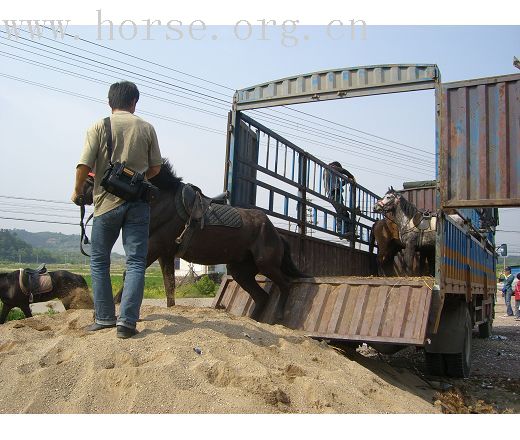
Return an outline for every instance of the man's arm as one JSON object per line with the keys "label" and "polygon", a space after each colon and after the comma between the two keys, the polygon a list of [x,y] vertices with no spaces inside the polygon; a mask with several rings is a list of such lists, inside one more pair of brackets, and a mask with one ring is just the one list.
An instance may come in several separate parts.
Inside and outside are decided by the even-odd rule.
{"label": "man's arm", "polygon": [[145,174],[147,179],[150,179],[154,177],[158,174],[159,174],[161,167],[161,165],[156,165],[158,166],[153,166],[148,169]]}
{"label": "man's arm", "polygon": [[78,197],[83,195],[83,187],[85,182],[88,175],[91,170],[87,165],[79,164],[76,169],[75,185],[73,193],[71,199],[73,203],[78,204]]}
{"label": "man's arm", "polygon": [[343,168],[341,168],[341,172],[351,179],[355,182],[356,180],[353,174],[351,173],[347,170]]}

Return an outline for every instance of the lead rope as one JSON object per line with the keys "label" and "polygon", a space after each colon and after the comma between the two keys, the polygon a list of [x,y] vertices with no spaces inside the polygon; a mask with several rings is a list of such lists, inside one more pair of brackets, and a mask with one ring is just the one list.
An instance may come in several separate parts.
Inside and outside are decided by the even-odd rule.
{"label": "lead rope", "polygon": [[86,244],[90,244],[90,242],[87,235],[86,234],[86,227],[89,222],[93,217],[93,213],[89,216],[86,222],[84,224],[85,209],[85,205],[83,202],[83,198],[81,195],[80,214],[80,226],[81,230],[80,245],[80,249],[81,253],[85,256],[90,257],[90,256],[83,248],[83,244],[88,245]]}

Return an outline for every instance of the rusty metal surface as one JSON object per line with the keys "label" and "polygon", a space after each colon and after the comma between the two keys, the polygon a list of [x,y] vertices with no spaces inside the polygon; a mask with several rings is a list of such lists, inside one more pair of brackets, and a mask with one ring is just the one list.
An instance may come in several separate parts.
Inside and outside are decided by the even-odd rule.
{"label": "rusty metal surface", "polygon": [[443,207],[514,206],[520,206],[520,74],[441,84],[440,93],[441,97],[440,120],[440,148],[441,198]]}
{"label": "rusty metal surface", "polygon": [[[322,277],[316,278],[301,279],[292,283],[289,297],[286,306],[283,320],[279,323],[296,330],[300,330],[313,337],[337,340],[419,345],[424,345],[432,296],[431,287],[434,279],[401,278],[397,279],[344,277]],[[213,307],[222,308],[235,316],[250,316],[255,305],[250,297],[230,276],[222,280],[220,291],[213,302]],[[271,296],[260,321],[272,324],[276,322],[275,317],[279,296],[277,288],[273,288],[272,283],[261,276],[256,279]]]}
{"label": "rusty metal surface", "polygon": [[291,250],[291,255],[294,261],[302,272],[316,276],[333,276],[350,275],[367,276],[375,273],[375,256],[367,252],[343,245],[299,234],[278,228],[278,232],[288,240]]}
{"label": "rusty metal surface", "polygon": [[434,213],[437,209],[437,194],[435,185],[434,186],[426,187],[403,189],[399,191],[408,201],[412,203],[418,208],[424,210],[428,210]]}
{"label": "rusty metal surface", "polygon": [[440,222],[442,239],[441,246],[441,266],[440,270],[441,280],[441,287],[445,293],[464,294],[470,302],[472,295],[482,295],[486,297],[493,295],[496,291],[495,276],[495,256],[494,249],[486,246],[483,240],[479,240],[464,230],[447,217],[441,215]]}
{"label": "rusty metal surface", "polygon": [[239,90],[234,95],[234,106],[236,110],[242,110],[280,105],[288,105],[292,104],[371,95],[429,89],[434,88],[439,78],[438,67],[434,64],[392,64],[386,65],[363,66],[315,72],[276,80]]}

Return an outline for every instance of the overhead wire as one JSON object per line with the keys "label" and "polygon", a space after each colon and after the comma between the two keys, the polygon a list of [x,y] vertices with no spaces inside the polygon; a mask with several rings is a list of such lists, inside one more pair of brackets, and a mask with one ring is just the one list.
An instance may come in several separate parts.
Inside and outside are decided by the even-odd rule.
{"label": "overhead wire", "polygon": [[[105,69],[101,71],[90,68],[85,70],[85,66],[98,67],[90,63],[84,62],[80,65],[67,61],[55,58],[9,44],[3,43],[1,44],[16,50],[21,50],[25,53],[30,53],[37,56],[50,60],[56,61],[63,64],[81,69],[82,71],[87,70],[93,73],[118,79],[122,79],[117,67],[110,69]],[[161,84],[157,84],[149,80],[145,79],[139,78],[138,74],[131,74],[126,77],[138,81],[142,81],[142,85],[150,89],[164,93],[168,92],[169,95],[175,96],[195,102],[216,107],[218,102],[210,103],[196,99],[194,99],[194,95],[184,91],[179,91],[170,87]],[[18,55],[7,52],[3,53],[18,57],[22,60],[35,63],[39,63],[42,67],[46,67],[52,70],[61,69],[67,73],[103,84],[111,84],[110,82],[104,81],[98,78],[94,78],[75,72],[47,64]],[[59,56],[68,60],[77,61],[78,60],[37,47],[29,46],[43,52]],[[227,105],[220,104],[220,108],[228,110],[228,106],[227,101],[224,101]],[[16,42],[18,44],[28,46],[26,43]],[[106,74],[108,72],[117,74],[115,75]],[[157,87],[153,87],[148,84],[152,84]],[[162,89],[156,88],[161,86]],[[5,31],[0,30],[0,33]]]}
{"label": "overhead wire", "polygon": [[[99,44],[75,35],[72,35],[66,32],[62,32],[62,34],[79,41],[99,47],[131,58],[134,60],[136,59],[143,62],[172,71],[193,78],[197,79],[204,82],[210,83],[217,86],[231,90],[235,90],[233,88],[202,78],[192,74],[187,73],[159,63],[154,62],[150,60],[144,59],[134,54],[129,54],[125,52]],[[41,26],[50,30],[54,30],[47,26]]]}
{"label": "overhead wire", "polygon": [[[307,127],[302,127],[301,124],[292,123],[297,131],[317,136],[316,131],[311,128]],[[415,158],[409,155],[401,155],[403,161],[411,162],[409,161],[417,162],[421,167],[428,164],[424,164],[424,159]],[[369,144],[363,143],[361,144],[365,144],[365,148],[375,153],[375,149]],[[350,146],[356,147],[356,145],[351,142],[342,141],[341,143],[345,145]],[[286,125],[275,121],[271,121],[271,124],[284,126]],[[390,150],[384,149],[379,147],[377,148],[390,153],[395,153]],[[325,139],[331,140],[335,141],[335,139],[325,135]],[[339,138],[346,139],[350,139],[337,135],[333,135]],[[261,117],[270,117],[267,115],[261,115]]]}
{"label": "overhead wire", "polygon": [[[54,87],[5,74],[0,74],[1,76],[55,91],[95,102],[105,104],[106,102],[100,99]],[[141,109],[140,113],[158,118],[159,119],[172,122],[191,127],[219,134],[225,134],[225,130],[219,130],[181,120],[174,118],[168,117]],[[292,133],[282,132],[280,130],[280,134],[286,134],[312,143],[321,145],[327,148],[342,152],[349,151],[320,141],[307,138]],[[399,168],[404,169],[412,169],[392,159],[385,159],[384,162],[386,164],[390,163]],[[359,156],[364,157],[367,155],[353,151],[349,153]],[[422,164],[418,166],[424,170],[422,171],[429,171]],[[374,158],[375,161],[381,162],[380,158]],[[304,132],[308,133],[307,131],[303,130]]]}
{"label": "overhead wire", "polygon": [[[82,56],[75,54],[74,54],[70,52],[66,51],[64,52],[71,53],[73,56],[78,57],[82,57]],[[46,45],[44,46],[50,47],[54,50],[60,50],[62,49],[58,49],[51,46]],[[395,142],[386,138],[378,137],[381,139],[388,140],[386,141]],[[299,112],[307,115],[312,117],[315,115],[311,115],[304,112],[300,112],[299,110]],[[364,132],[360,130],[356,130],[363,133],[364,133],[368,135],[372,135],[372,134],[365,132]],[[67,43],[59,42],[58,40],[58,43],[68,45],[66,46],[72,47],[74,46],[69,45],[65,44]],[[100,45],[99,46],[107,49],[111,49],[104,46]],[[355,142],[361,142],[353,139],[352,139],[351,140]],[[352,129],[352,127],[350,127],[344,126],[350,129]],[[408,147],[406,144],[400,144]],[[125,63],[126,65],[130,65],[129,63]],[[45,37],[43,37],[49,40],[51,40]],[[99,61],[95,60],[93,61],[97,62]],[[327,121],[332,123],[331,121],[325,120]],[[198,78],[201,80],[202,80],[200,77]],[[143,69],[144,70],[145,69],[141,68],[139,69]],[[231,88],[225,87],[229,89]],[[267,110],[271,110],[273,109],[269,109]],[[324,120],[326,119],[320,118]],[[99,57],[99,54],[95,54],[98,55]],[[124,54],[127,55],[128,57],[128,54]],[[302,119],[303,121],[303,118],[299,118]],[[323,127],[323,124],[319,124],[322,125]],[[151,78],[152,80],[154,79],[152,78]],[[414,148],[413,147],[409,147],[412,148]],[[156,73],[158,72],[153,72]],[[205,89],[208,90],[210,89]],[[275,117],[277,116],[272,116]],[[279,118],[282,119],[284,118]],[[380,147],[375,147],[378,148]]]}
{"label": "overhead wire", "polygon": [[[99,103],[106,104],[104,100],[77,93],[36,82],[13,76],[0,73],[0,77],[5,77],[14,80],[51,90],[64,94]],[[225,129],[220,130],[205,126],[169,117],[144,110],[140,109],[138,113],[148,115],[163,120],[187,126],[201,130],[218,134],[225,135]]]}

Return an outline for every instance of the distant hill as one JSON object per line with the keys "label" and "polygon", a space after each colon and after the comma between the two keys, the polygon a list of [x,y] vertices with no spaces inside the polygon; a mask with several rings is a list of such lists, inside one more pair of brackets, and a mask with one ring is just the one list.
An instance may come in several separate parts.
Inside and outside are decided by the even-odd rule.
{"label": "distant hill", "polygon": [[[74,234],[67,235],[62,233],[46,232],[33,233],[22,229],[2,229],[0,232],[0,260],[32,263],[36,262],[59,263],[84,263],[85,257],[81,254],[79,246],[80,240],[80,235]],[[117,263],[124,263],[125,257],[116,253],[112,253],[112,262]],[[86,250],[88,253],[88,246]]]}
{"label": "distant hill", "polygon": [[49,250],[70,251],[79,251],[79,247],[80,235],[68,235],[60,233],[44,232],[33,233],[22,229],[14,229],[9,231],[17,236],[17,237],[35,248],[40,248]]}

